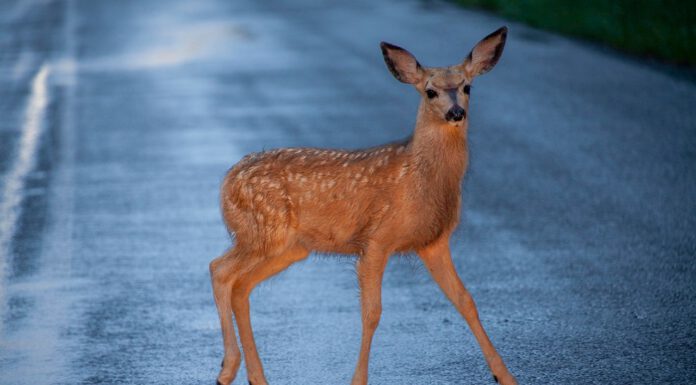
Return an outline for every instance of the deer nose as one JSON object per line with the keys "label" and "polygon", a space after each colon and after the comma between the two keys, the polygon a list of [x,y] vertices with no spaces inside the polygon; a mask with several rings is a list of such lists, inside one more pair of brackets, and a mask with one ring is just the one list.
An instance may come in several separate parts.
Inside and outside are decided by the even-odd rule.
{"label": "deer nose", "polygon": [[455,105],[446,113],[445,118],[448,121],[460,121],[466,118],[466,111],[461,107],[457,105]]}

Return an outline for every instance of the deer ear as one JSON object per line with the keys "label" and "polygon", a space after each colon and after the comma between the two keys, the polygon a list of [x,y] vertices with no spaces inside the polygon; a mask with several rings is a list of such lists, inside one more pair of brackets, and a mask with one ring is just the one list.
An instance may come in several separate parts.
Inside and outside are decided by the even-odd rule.
{"label": "deer ear", "polygon": [[385,62],[392,75],[398,80],[405,83],[412,84],[418,83],[422,78],[424,72],[422,67],[411,53],[400,47],[382,41],[380,45]]}
{"label": "deer ear", "polygon": [[480,41],[472,50],[463,64],[465,69],[472,77],[483,74],[491,70],[496,64],[500,58],[505,44],[508,30],[507,27],[503,26]]}

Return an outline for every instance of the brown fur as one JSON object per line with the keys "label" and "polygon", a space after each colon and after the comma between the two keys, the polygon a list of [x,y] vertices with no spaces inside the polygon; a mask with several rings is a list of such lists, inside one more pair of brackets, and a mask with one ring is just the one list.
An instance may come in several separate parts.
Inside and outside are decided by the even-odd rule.
{"label": "brown fur", "polygon": [[[367,381],[367,365],[371,341],[381,313],[381,281],[388,256],[396,252],[417,251],[435,279],[465,318],[479,341],[493,374],[505,385],[516,384],[480,325],[473,302],[456,275],[449,255],[448,240],[459,220],[461,182],[468,164],[467,121],[446,121],[444,117],[449,109],[456,105],[468,110],[469,95],[463,90],[478,74],[488,71],[499,59],[505,40],[506,29],[502,29],[483,39],[461,65],[444,68],[424,68],[404,49],[385,43],[381,46],[388,67],[398,80],[412,84],[423,95],[413,135],[406,141],[355,151],[302,148],[286,148],[248,155],[230,170],[222,184],[221,203],[224,220],[230,232],[236,236],[235,247],[211,263],[211,273],[217,306],[220,314],[225,350],[224,366],[217,381],[227,385],[234,379],[241,357],[230,316],[234,313],[245,354],[250,384],[263,385],[267,384],[255,346],[248,313],[248,295],[258,283],[304,258],[312,251],[359,255],[357,267],[363,311],[363,336],[359,359],[352,385],[365,385]],[[436,91],[439,96],[430,100],[426,95],[426,90]]]}

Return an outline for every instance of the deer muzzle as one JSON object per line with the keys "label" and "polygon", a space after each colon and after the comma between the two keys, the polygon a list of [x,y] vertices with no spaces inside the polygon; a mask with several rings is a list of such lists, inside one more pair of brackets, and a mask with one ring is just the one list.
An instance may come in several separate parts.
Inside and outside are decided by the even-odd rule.
{"label": "deer muzzle", "polygon": [[462,120],[466,118],[466,112],[463,108],[458,105],[455,104],[452,108],[449,109],[445,116],[445,119],[450,122],[454,121],[457,122]]}

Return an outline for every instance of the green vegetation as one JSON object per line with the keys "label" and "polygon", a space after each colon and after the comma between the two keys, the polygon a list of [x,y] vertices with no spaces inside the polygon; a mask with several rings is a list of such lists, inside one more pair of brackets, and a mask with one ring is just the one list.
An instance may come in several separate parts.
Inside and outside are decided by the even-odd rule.
{"label": "green vegetation", "polygon": [[604,43],[621,50],[640,55],[653,57],[673,63],[696,66],[696,1],[690,0],[546,0],[457,0],[461,5],[482,7],[496,12],[506,17],[522,21],[533,26]]}

